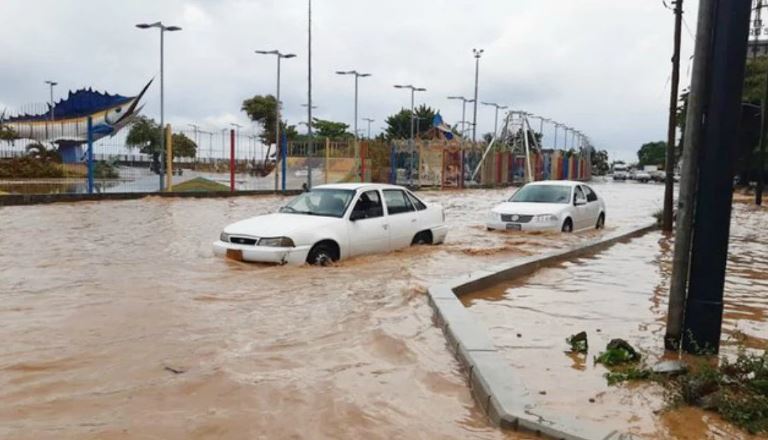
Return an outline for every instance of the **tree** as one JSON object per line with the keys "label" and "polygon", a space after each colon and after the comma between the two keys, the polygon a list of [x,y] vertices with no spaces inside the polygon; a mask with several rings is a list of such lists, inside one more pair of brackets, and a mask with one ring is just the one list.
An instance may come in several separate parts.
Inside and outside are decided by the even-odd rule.
{"label": "tree", "polygon": [[313,127],[315,135],[322,138],[329,138],[333,140],[349,139],[354,138],[353,134],[348,132],[349,125],[344,123],[327,120],[317,119],[319,118],[313,118]]}
{"label": "tree", "polygon": [[158,124],[152,119],[145,116],[137,116],[134,120],[126,138],[126,146],[129,148],[140,148],[140,152],[144,154],[151,154],[155,156],[159,155],[160,151],[161,134],[161,130]]}
{"label": "tree", "polygon": [[664,166],[666,159],[666,153],[667,143],[663,141],[659,141],[657,142],[650,142],[642,145],[638,152],[639,166],[653,165]]}
{"label": "tree", "polygon": [[[403,109],[399,112],[390,116],[386,119],[387,128],[385,133],[387,139],[410,139],[411,118],[412,114],[409,109]],[[439,112],[425,105],[421,105],[415,109],[414,132],[416,137],[418,137],[432,128],[432,122],[435,116]]]}
{"label": "tree", "polygon": [[0,141],[12,141],[16,139],[18,137],[15,131],[11,127],[4,125],[0,124]]}
{"label": "tree", "polygon": [[47,149],[43,144],[36,142],[26,145],[25,149],[29,157],[46,162],[52,162],[61,163],[61,157],[57,151],[52,149]]}
{"label": "tree", "polygon": [[[276,120],[277,99],[272,95],[268,95],[264,96],[258,95],[248,99],[244,100],[242,104],[242,109],[252,121],[259,123],[263,127],[259,137],[264,144],[269,145],[276,144],[275,136],[276,124]],[[281,128],[284,128],[284,122]]]}
{"label": "tree", "polygon": [[182,133],[176,133],[172,135],[173,149],[173,157],[196,157],[196,152],[198,147],[195,142]]}
{"label": "tree", "polygon": [[597,150],[593,147],[589,145],[591,160],[591,164],[592,168],[596,173],[598,175],[604,175],[610,170],[608,152],[605,150]]}

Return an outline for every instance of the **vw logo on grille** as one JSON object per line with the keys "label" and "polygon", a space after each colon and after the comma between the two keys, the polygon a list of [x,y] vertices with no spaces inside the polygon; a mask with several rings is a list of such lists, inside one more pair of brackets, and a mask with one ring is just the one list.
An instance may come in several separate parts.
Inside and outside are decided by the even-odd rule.
{"label": "vw logo on grille", "polygon": [[520,219],[519,215],[513,215],[511,218],[512,221],[518,221]]}

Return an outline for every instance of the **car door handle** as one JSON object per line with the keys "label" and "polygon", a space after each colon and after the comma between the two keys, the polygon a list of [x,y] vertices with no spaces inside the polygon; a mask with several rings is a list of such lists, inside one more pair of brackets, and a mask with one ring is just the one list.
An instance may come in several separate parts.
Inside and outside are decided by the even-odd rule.
{"label": "car door handle", "polygon": [[384,228],[382,229],[387,230],[389,226],[388,224],[385,224],[381,226]]}
{"label": "car door handle", "polygon": [[416,223],[417,221],[417,219],[411,219],[411,223]]}

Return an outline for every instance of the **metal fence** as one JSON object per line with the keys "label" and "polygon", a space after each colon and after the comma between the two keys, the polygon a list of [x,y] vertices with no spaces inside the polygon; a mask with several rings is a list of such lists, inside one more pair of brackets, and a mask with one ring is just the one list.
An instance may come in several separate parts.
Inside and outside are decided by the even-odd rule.
{"label": "metal fence", "polygon": [[[485,153],[485,145],[444,141],[405,141],[383,142],[366,141],[336,142],[320,138],[311,144],[304,142],[291,142],[281,149],[280,158],[276,157],[274,146],[268,148],[257,137],[226,130],[214,133],[197,130],[183,130],[174,134],[182,134],[195,143],[196,147],[191,153],[176,155],[167,170],[161,167],[158,156],[126,144],[126,132],[94,142],[91,155],[85,147],[72,148],[65,154],[58,148],[51,146],[30,146],[31,140],[0,141],[0,194],[98,193],[155,192],[160,190],[160,171],[166,174],[164,182],[173,191],[295,190],[325,183],[369,181],[444,188],[454,188],[470,185],[494,186],[516,184],[527,180],[558,179],[585,180],[591,178],[591,169],[584,155],[551,150],[533,152],[530,167],[524,155],[498,149]],[[170,181],[165,171],[171,171]]]}

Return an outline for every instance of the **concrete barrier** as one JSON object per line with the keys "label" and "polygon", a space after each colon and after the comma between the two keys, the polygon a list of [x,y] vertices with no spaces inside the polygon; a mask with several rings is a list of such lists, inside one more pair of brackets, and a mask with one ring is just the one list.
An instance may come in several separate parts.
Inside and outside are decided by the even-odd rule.
{"label": "concrete barrier", "polygon": [[444,331],[449,346],[467,372],[472,395],[494,424],[502,428],[532,432],[547,438],[562,440],[610,440],[631,439],[631,435],[606,429],[592,423],[563,416],[545,417],[536,414],[531,395],[525,385],[514,373],[500,351],[496,349],[487,329],[473,317],[460,301],[459,297],[531,274],[541,268],[601,251],[617,243],[629,240],[654,230],[658,227],[654,224],[626,232],[613,234],[570,249],[522,259],[512,264],[499,265],[486,270],[459,277],[445,284],[432,286],[428,290],[429,302],[434,311],[437,325]]}

